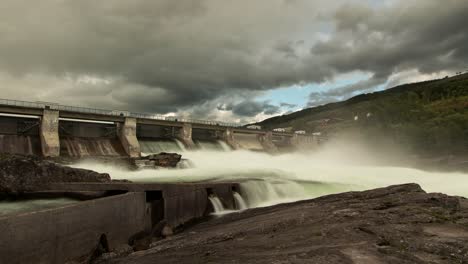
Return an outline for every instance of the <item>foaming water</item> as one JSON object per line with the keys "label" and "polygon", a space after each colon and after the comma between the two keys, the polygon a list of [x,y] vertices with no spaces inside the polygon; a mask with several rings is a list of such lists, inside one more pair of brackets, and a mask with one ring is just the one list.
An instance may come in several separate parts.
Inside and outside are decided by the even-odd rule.
{"label": "foaming water", "polygon": [[242,196],[238,193],[237,192],[233,192],[233,196],[235,201],[236,207],[239,210],[244,210],[248,208],[246,203]]}
{"label": "foaming water", "polygon": [[220,212],[224,211],[224,205],[223,207],[222,203],[218,197],[210,195],[209,197],[208,197],[213,207],[215,213],[220,213]]}
{"label": "foaming water", "polygon": [[186,150],[184,145],[179,140],[173,139],[160,139],[162,140],[154,139],[138,139],[141,149],[142,153],[147,154],[153,154],[163,152],[185,152]]}
{"label": "foaming water", "polygon": [[246,201],[246,206],[250,208],[307,199],[329,194],[350,191],[357,191],[387,186],[396,184],[419,183],[426,192],[441,192],[451,195],[456,195],[468,197],[468,175],[461,173],[428,172],[410,168],[368,165],[360,165],[356,162],[349,162],[345,159],[334,159],[327,155],[307,153],[294,153],[278,155],[271,155],[264,153],[238,150],[226,152],[201,150],[190,152],[183,152],[183,157],[189,159],[194,166],[186,169],[173,169],[126,171],[99,164],[82,163],[76,166],[109,173],[113,179],[126,179],[136,182],[159,182],[172,183],[181,182],[228,181],[239,182],[241,187],[240,194]]}
{"label": "foaming water", "polygon": [[199,150],[206,151],[229,151],[233,150],[223,141],[219,140],[210,141],[196,140],[195,143]]}

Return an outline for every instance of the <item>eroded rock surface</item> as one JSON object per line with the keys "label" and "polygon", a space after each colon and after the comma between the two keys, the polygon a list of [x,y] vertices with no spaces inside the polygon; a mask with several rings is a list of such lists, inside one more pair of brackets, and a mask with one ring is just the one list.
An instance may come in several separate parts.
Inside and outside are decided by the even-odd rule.
{"label": "eroded rock surface", "polygon": [[182,156],[180,154],[174,153],[167,153],[163,152],[158,154],[153,154],[146,156],[140,158],[134,159],[135,164],[137,168],[161,168],[159,167],[168,168],[175,168],[181,160]]}
{"label": "eroded rock surface", "polygon": [[166,239],[153,243],[150,249],[134,253],[125,258],[108,260],[112,263],[292,263],[373,263],[468,263],[468,203],[466,199],[439,194],[425,193],[417,184],[408,184],[361,192],[353,192],[327,196],[311,200],[243,211],[225,216],[202,223]]}
{"label": "eroded rock surface", "polygon": [[0,193],[17,193],[40,190],[42,187],[46,187],[48,183],[87,182],[108,182],[112,180],[109,175],[105,173],[99,173],[90,170],[67,167],[50,161],[42,160],[38,158],[30,156],[8,155],[2,155],[0,158]]}

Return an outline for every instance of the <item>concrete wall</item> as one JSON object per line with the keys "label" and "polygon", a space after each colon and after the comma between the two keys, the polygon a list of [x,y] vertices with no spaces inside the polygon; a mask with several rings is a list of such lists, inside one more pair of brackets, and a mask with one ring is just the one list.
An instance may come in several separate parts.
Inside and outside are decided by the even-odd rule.
{"label": "concrete wall", "polygon": [[34,155],[41,156],[42,154],[39,133],[39,119],[12,117],[0,117],[0,153],[5,153],[29,155]]}
{"label": "concrete wall", "polygon": [[318,143],[318,139],[314,136],[314,137],[302,135],[299,135],[295,134],[291,139],[291,145],[298,149],[308,150],[317,147]]}
{"label": "concrete wall", "polygon": [[128,156],[133,157],[139,157],[141,153],[140,148],[140,147],[136,134],[136,119],[134,118],[126,118],[124,123],[123,124],[119,124],[118,131],[119,129],[119,137],[121,141],[123,147]]}
{"label": "concrete wall", "polygon": [[137,124],[137,137],[140,138],[172,138],[174,137],[176,133],[174,133],[180,129],[181,128],[175,127],[157,125]]}
{"label": "concrete wall", "polygon": [[59,121],[60,129],[60,136],[67,136],[85,138],[116,138],[118,137],[117,133],[117,129],[115,124],[106,124],[92,123],[80,122],[64,121]]}
{"label": "concrete wall", "polygon": [[60,154],[59,128],[59,112],[54,110],[50,110],[44,109],[42,119],[41,117],[40,134],[42,155],[45,157],[58,157]]}
{"label": "concrete wall", "polygon": [[208,194],[209,192],[219,197],[225,207],[229,209],[234,209],[234,200],[232,192],[232,188],[237,184],[225,183],[227,184],[205,185],[201,184],[190,186],[183,186],[175,184],[163,189],[164,211],[164,218],[170,226],[175,227],[185,224],[195,219],[203,217],[212,212],[211,209],[211,205],[208,199]]}
{"label": "concrete wall", "polygon": [[222,139],[222,135],[219,130],[210,130],[193,128],[192,131],[192,140],[214,141],[220,139]]}
{"label": "concrete wall", "polygon": [[113,248],[128,242],[129,237],[139,232],[150,229],[150,212],[147,208],[144,191],[139,193],[130,193],[94,200],[79,203],[60,208],[28,213],[0,218],[0,263],[64,263],[69,260],[76,259],[92,253],[96,247],[101,235],[105,234],[109,243],[109,247]]}
{"label": "concrete wall", "polygon": [[208,203],[208,198],[206,188],[193,187],[187,186],[179,186],[175,185],[171,188],[163,191],[164,207],[164,217],[168,224],[173,227],[177,227],[197,218],[203,217],[207,213]]}
{"label": "concrete wall", "polygon": [[257,151],[263,151],[265,150],[262,144],[259,139],[258,135],[256,134],[249,134],[239,133],[235,132],[233,137],[235,142],[238,147],[238,148],[243,149]]}

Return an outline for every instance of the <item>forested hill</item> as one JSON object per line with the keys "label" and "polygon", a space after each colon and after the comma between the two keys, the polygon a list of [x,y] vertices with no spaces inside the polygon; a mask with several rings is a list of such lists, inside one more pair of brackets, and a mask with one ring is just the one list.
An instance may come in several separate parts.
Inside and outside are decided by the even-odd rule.
{"label": "forested hill", "polygon": [[380,92],[358,95],[348,100],[307,109],[287,115],[279,116],[264,120],[258,124],[268,129],[279,128],[285,128],[292,131],[299,130],[305,130],[310,133],[317,132],[331,136],[338,133],[350,130],[356,131],[369,136],[378,134],[393,138],[400,143],[405,143],[410,149],[431,152],[442,152],[446,154],[454,154],[462,152],[468,152],[468,73],[449,78],[403,85]]}

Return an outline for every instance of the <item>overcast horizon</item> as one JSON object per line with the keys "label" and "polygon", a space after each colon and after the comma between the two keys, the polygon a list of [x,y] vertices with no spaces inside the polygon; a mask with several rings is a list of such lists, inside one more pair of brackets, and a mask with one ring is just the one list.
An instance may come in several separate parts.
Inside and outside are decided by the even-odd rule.
{"label": "overcast horizon", "polygon": [[0,9],[0,80],[2,87],[2,98],[32,101],[46,101],[79,106],[144,112],[246,123],[349,98],[357,94],[386,89],[400,84],[438,78],[468,70],[468,1],[447,0],[442,3],[438,0],[352,0],[321,1],[291,0],[221,1],[213,0],[97,1],[47,0],[41,1],[3,0]]}

